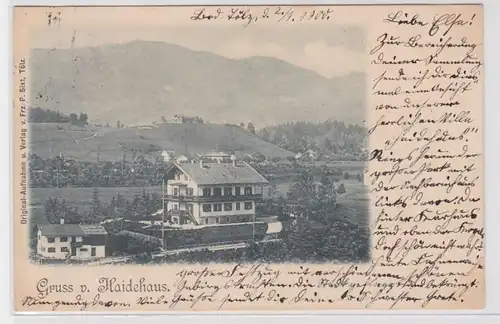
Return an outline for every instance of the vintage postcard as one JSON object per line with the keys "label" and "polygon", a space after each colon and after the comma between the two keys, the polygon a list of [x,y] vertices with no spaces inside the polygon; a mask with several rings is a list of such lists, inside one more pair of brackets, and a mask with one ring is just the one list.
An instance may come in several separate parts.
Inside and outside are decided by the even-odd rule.
{"label": "vintage postcard", "polygon": [[481,5],[343,6],[247,6],[15,7],[13,23],[13,155],[14,307],[16,312],[89,312],[296,311],[369,309],[477,309],[485,306],[483,173],[483,9]]}

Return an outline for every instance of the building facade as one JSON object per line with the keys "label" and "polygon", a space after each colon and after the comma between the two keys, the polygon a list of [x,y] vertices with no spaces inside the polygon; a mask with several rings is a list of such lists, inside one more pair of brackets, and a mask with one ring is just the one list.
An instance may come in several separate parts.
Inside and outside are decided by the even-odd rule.
{"label": "building facade", "polygon": [[68,224],[44,224],[38,226],[37,241],[37,254],[43,258],[64,260],[62,259],[74,259],[81,260],[102,258],[106,256],[106,251],[107,231],[100,225],[90,225]]}
{"label": "building facade", "polygon": [[198,225],[209,224],[222,224],[252,222],[255,216],[255,203],[263,198],[264,187],[268,184],[266,179],[246,163],[234,161],[227,163],[206,163],[202,162],[186,163],[175,163],[167,172],[164,178],[164,191],[168,220],[173,224],[194,224]]}

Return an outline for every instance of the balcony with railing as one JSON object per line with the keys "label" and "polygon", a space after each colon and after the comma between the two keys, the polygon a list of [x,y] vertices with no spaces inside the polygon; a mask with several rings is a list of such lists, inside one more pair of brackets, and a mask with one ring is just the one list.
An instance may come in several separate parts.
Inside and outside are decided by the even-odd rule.
{"label": "balcony with railing", "polygon": [[226,201],[224,202],[236,201],[261,200],[264,196],[260,193],[258,194],[254,194],[232,195],[214,195],[206,196],[184,195],[172,195],[166,194],[165,197],[166,200],[175,201],[181,201],[204,202],[221,202]]}

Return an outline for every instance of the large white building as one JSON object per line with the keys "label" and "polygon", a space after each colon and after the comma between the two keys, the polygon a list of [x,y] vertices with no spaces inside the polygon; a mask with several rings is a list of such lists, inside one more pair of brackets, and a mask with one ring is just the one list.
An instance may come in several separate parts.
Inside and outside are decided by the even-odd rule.
{"label": "large white building", "polygon": [[262,199],[264,188],[269,182],[254,169],[246,163],[234,160],[229,163],[207,163],[202,161],[189,163],[174,163],[168,170],[163,180],[167,215],[169,221],[174,224],[194,224],[198,225],[205,224],[221,224],[251,222],[255,217],[255,202]]}
{"label": "large white building", "polygon": [[107,232],[102,225],[57,224],[43,224],[38,226],[37,241],[37,254],[44,258],[55,259],[78,259],[80,260],[101,258],[106,256],[106,250]]}

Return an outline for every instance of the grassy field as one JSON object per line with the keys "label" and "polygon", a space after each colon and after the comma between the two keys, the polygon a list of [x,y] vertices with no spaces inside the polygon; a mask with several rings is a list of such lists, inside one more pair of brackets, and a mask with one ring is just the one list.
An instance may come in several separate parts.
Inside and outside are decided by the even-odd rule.
{"label": "grassy field", "polygon": [[61,153],[67,158],[83,161],[96,161],[98,151],[101,161],[114,161],[121,160],[125,151],[130,159],[132,150],[146,156],[158,156],[162,149],[193,153],[206,153],[212,151],[233,151],[237,154],[260,153],[271,158],[276,157],[285,158],[296,154],[264,141],[258,137],[240,128],[217,124],[164,124],[141,127],[112,128],[88,126],[83,128],[64,124],[36,124],[30,124],[29,135],[29,150],[44,158],[55,157]]}

